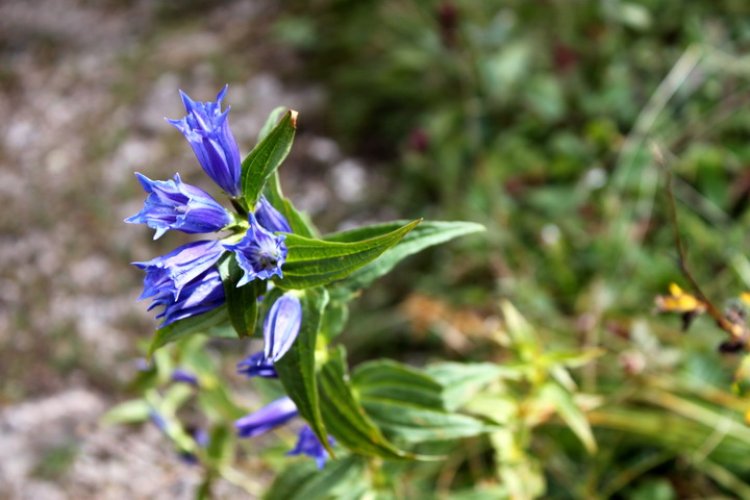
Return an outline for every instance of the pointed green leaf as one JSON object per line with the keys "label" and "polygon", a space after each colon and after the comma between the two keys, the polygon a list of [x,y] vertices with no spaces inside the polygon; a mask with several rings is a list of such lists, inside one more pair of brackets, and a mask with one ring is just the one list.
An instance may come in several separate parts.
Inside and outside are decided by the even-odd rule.
{"label": "pointed green leaf", "polygon": [[278,476],[264,498],[268,500],[313,500],[339,498],[357,498],[367,487],[364,471],[365,464],[361,457],[351,456],[330,462],[320,472],[313,462],[309,460],[291,465]]}
{"label": "pointed green leaf", "polygon": [[368,456],[377,456],[388,459],[405,459],[416,458],[413,454],[399,449],[387,440],[378,428],[367,415],[355,397],[350,384],[345,362],[345,351],[340,345],[338,350],[332,352],[329,359],[323,366],[319,375],[321,394],[321,410],[328,432],[334,436],[339,443],[356,453]]}
{"label": "pointed green leaf", "polygon": [[363,398],[362,405],[371,419],[389,435],[396,437],[405,442],[414,443],[449,440],[474,436],[494,430],[498,427],[491,426],[471,416],[460,414],[411,406],[405,401],[394,402],[394,400]]}
{"label": "pointed green leaf", "polygon": [[212,429],[206,452],[206,456],[208,459],[208,465],[217,470],[225,466],[230,465],[233,457],[235,445],[235,437],[226,424],[218,424]]}
{"label": "pointed green leaf", "polygon": [[296,129],[297,111],[289,110],[284,115],[279,122],[255,147],[242,162],[242,192],[248,207],[254,207],[259,198],[264,186],[268,180],[287,156],[291,148]]}
{"label": "pointed green leaf", "polygon": [[538,397],[540,401],[551,404],[556,410],[558,414],[562,419],[581,441],[589,453],[594,453],[597,449],[596,441],[586,416],[574,401],[572,394],[567,391],[561,386],[553,382],[544,385],[541,389]]}
{"label": "pointed green leaf", "polygon": [[[317,232],[309,219],[303,214],[296,210],[290,200],[284,197],[280,184],[278,170],[268,178],[265,190],[267,198],[271,204],[285,216],[291,227],[293,233],[308,237],[317,237]],[[277,107],[271,112],[259,134],[259,142],[262,142],[274,129],[287,109],[283,107]]]}
{"label": "pointed green leaf", "polygon": [[215,378],[212,384],[208,384],[208,387],[203,387],[198,393],[198,400],[203,411],[210,419],[217,421],[231,421],[242,417],[247,413],[245,409],[236,404],[229,393],[227,388],[223,384],[217,383]]}
{"label": "pointed green leaf", "polygon": [[134,423],[142,422],[149,419],[151,411],[151,405],[146,401],[142,399],[136,399],[121,403],[110,409],[102,418],[103,422],[111,424]]}
{"label": "pointed green leaf", "polygon": [[223,257],[218,266],[219,271],[224,288],[226,300],[226,305],[230,322],[240,338],[253,336],[258,314],[258,303],[257,299],[265,290],[267,282],[260,280],[254,280],[240,287],[236,287],[244,273],[236,261],[235,254],[230,252]]}
{"label": "pointed green leaf", "polygon": [[[361,268],[353,273],[343,282],[338,286],[352,292],[367,286],[373,281],[391,271],[400,261],[429,247],[444,243],[458,237],[486,230],[483,226],[477,223],[463,222],[425,221],[406,236],[395,246],[383,254],[381,258]],[[372,225],[325,236],[325,241],[349,242],[358,241],[364,238],[372,238],[394,230],[405,223],[403,220],[388,223]]]}
{"label": "pointed green leaf", "polygon": [[356,371],[352,379],[352,383],[368,416],[386,432],[408,442],[413,443],[453,439],[477,435],[492,429],[480,420],[469,416],[446,412],[443,407],[442,395],[443,387],[429,376],[418,370],[396,362],[384,360],[362,364]]}
{"label": "pointed green leaf", "polygon": [[485,386],[494,381],[504,378],[519,379],[521,374],[503,366],[487,363],[464,363],[444,362],[431,365],[426,368],[426,372],[442,385],[443,391],[444,404],[447,410],[453,411],[461,407],[467,402]]}
{"label": "pointed green leaf", "polygon": [[302,306],[302,324],[297,338],[288,352],[280,360],[275,363],[275,367],[281,381],[288,395],[295,403],[302,417],[306,420],[321,442],[333,456],[328,443],[326,429],[321,414],[318,386],[316,382],[315,363],[315,351],[318,332],[320,328],[323,312],[328,301],[328,295],[325,289],[307,289],[301,300]]}
{"label": "pointed green leaf", "polygon": [[273,109],[266,120],[258,135],[258,142],[261,142],[276,126],[279,123],[280,119],[289,109],[283,106],[280,106]]}
{"label": "pointed green leaf", "polygon": [[443,410],[442,393],[443,387],[429,376],[417,370],[400,363],[389,360],[378,360],[361,364],[355,370],[352,377],[352,384],[361,400],[372,399],[390,399],[396,401],[406,401],[421,407]]}
{"label": "pointed green leaf", "polygon": [[156,350],[165,345],[187,337],[194,334],[204,333],[214,337],[231,337],[235,334],[229,328],[221,328],[221,326],[227,322],[228,318],[227,309],[225,305],[199,315],[177,321],[171,324],[161,328],[156,331],[149,347],[148,355],[151,356]]}
{"label": "pointed green leaf", "polygon": [[341,332],[345,326],[349,316],[349,309],[348,304],[338,301],[330,301],[325,311],[323,322],[321,329],[321,333],[326,339],[331,340]]}
{"label": "pointed green leaf", "polygon": [[283,267],[284,278],[276,281],[278,286],[288,289],[301,289],[324,285],[343,278],[376,259],[389,248],[395,245],[407,234],[419,224],[421,220],[416,220],[394,230],[378,236],[351,242],[341,242],[312,239],[293,234],[287,235],[288,256]]}
{"label": "pointed green leaf", "polygon": [[164,413],[171,415],[176,414],[180,408],[184,406],[189,399],[194,395],[194,389],[190,385],[184,384],[172,384],[166,391],[164,395],[161,399],[159,410]]}

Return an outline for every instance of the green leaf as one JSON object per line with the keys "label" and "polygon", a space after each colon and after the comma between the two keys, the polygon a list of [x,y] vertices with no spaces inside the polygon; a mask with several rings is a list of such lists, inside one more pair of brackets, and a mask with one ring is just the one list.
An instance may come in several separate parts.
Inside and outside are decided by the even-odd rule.
{"label": "green leaf", "polygon": [[340,334],[347,322],[349,315],[349,308],[346,303],[338,301],[330,301],[325,311],[323,321],[321,328],[321,333],[325,338],[329,340]]}
{"label": "green leaf", "polygon": [[586,449],[589,453],[594,453],[597,449],[596,443],[591,428],[585,415],[575,402],[572,395],[557,383],[551,382],[544,385],[541,389],[538,397],[540,401],[551,404],[556,410],[558,414],[584,445]]}
{"label": "green leaf", "polygon": [[497,429],[471,416],[454,413],[449,413],[439,410],[433,410],[409,405],[408,401],[394,401],[366,398],[362,398],[362,405],[370,418],[389,434],[409,443],[417,443],[431,441],[441,441],[474,436]]}
{"label": "green leaf", "polygon": [[259,133],[258,138],[258,142],[261,142],[276,126],[279,122],[281,117],[289,110],[285,106],[280,106],[273,109],[269,115]]}
{"label": "green leaf", "polygon": [[177,321],[157,330],[150,344],[148,354],[150,356],[158,349],[168,344],[182,339],[194,334],[203,333],[216,337],[230,337],[234,334],[225,328],[218,328],[226,322],[228,318],[226,305],[220,307],[199,315]]}
{"label": "green leaf", "polygon": [[186,404],[188,400],[194,395],[194,389],[190,386],[186,384],[172,384],[161,399],[161,402],[159,406],[159,411],[165,414],[172,415],[176,414],[180,408]]}
{"label": "green leaf", "polygon": [[354,372],[352,378],[352,384],[361,400],[372,399],[388,399],[396,401],[405,401],[421,407],[442,410],[443,406],[442,395],[443,387],[429,376],[417,370],[396,362],[388,360],[379,360],[361,364]]}
{"label": "green leaf", "polygon": [[137,423],[145,421],[149,419],[151,411],[151,406],[147,401],[140,399],[123,402],[110,409],[102,418],[104,423],[112,424]]}
{"label": "green leaf", "polygon": [[203,411],[211,420],[218,421],[231,421],[240,418],[246,414],[246,410],[236,404],[232,399],[226,387],[214,379],[212,383],[198,391],[198,400]]}
{"label": "green leaf", "polygon": [[415,220],[394,230],[378,236],[357,241],[347,242],[327,241],[308,238],[293,234],[287,235],[288,256],[283,267],[284,278],[276,281],[279,287],[290,289],[301,289],[324,285],[343,278],[376,259],[389,248],[395,245],[407,234],[419,224],[421,220]]}
{"label": "green leaf", "polygon": [[461,407],[486,385],[501,378],[519,379],[521,374],[504,367],[490,363],[459,363],[445,362],[431,365],[427,367],[426,372],[442,385],[443,391],[444,405],[450,412]]}
{"label": "green leaf", "polygon": [[516,351],[521,362],[533,365],[541,355],[544,347],[542,342],[534,329],[517,309],[508,301],[503,300],[500,304],[500,307],[506,326],[505,330],[508,334],[512,343],[512,347]]}
{"label": "green leaf", "polygon": [[255,147],[242,162],[242,192],[248,207],[251,208],[255,206],[268,179],[274,173],[290,152],[296,129],[297,111],[289,110],[284,115],[279,122]]}
{"label": "green leaf", "polygon": [[355,397],[350,384],[345,362],[345,351],[341,345],[338,350],[334,351],[329,359],[323,366],[319,375],[319,380],[321,392],[321,410],[323,418],[329,433],[333,435],[339,443],[356,453],[368,456],[377,456],[388,459],[405,459],[416,458],[413,454],[399,449],[387,440],[378,428],[367,415]]}
{"label": "green leaf", "polygon": [[267,282],[256,279],[238,288],[237,284],[245,274],[236,261],[235,254],[230,252],[220,261],[218,267],[225,293],[227,310],[230,322],[240,338],[253,336],[258,315],[258,303],[257,299],[265,290]]}
{"label": "green leaf", "polygon": [[355,499],[369,486],[364,481],[366,476],[364,472],[365,463],[360,457],[350,456],[343,459],[330,462],[319,472],[313,461],[308,460],[294,464],[287,468],[278,476],[265,496],[265,500],[314,500],[321,499],[342,498]]}
{"label": "green leaf", "polygon": [[[381,258],[361,268],[353,273],[343,282],[339,286],[352,292],[365,287],[378,278],[388,273],[402,260],[429,247],[444,243],[458,237],[486,230],[483,226],[476,223],[464,222],[427,221],[422,223],[410,233],[398,244],[383,254]],[[376,237],[394,230],[403,225],[406,221],[397,221],[388,223],[372,225],[325,236],[325,241],[349,242]]]}
{"label": "green leaf", "polygon": [[177,384],[170,387],[167,391],[166,395],[162,397],[157,390],[150,390],[146,392],[145,397],[150,409],[161,417],[163,421],[162,431],[172,442],[178,450],[191,453],[195,450],[196,446],[195,440],[189,435],[185,431],[176,414],[180,407],[185,404],[192,394],[192,389],[186,387],[182,384]]}
{"label": "green leaf", "polygon": [[218,424],[212,429],[206,452],[209,464],[213,468],[217,470],[223,467],[230,465],[233,457],[235,441],[233,432],[231,432],[228,426],[224,424]]}
{"label": "green leaf", "polygon": [[328,292],[324,289],[307,289],[301,300],[302,306],[302,324],[297,338],[288,352],[274,365],[280,380],[290,398],[294,401],[301,415],[307,422],[331,455],[334,455],[328,443],[327,432],[321,414],[319,393],[316,381],[315,360],[316,342],[322,319],[322,315],[328,301]]}
{"label": "green leaf", "polygon": [[352,379],[352,383],[367,414],[383,429],[405,441],[415,443],[419,442],[445,440],[471,436],[483,433],[490,429],[484,422],[466,415],[448,413],[444,411],[442,397],[443,387],[429,376],[422,372],[399,363],[383,360],[363,364],[356,371]]}
{"label": "green leaf", "polygon": [[[266,195],[270,203],[285,216],[291,227],[293,233],[308,237],[317,237],[317,232],[309,219],[303,214],[296,210],[291,201],[284,197],[283,193],[280,186],[278,171],[276,171],[268,178],[266,186]],[[259,142],[263,141],[278,123],[280,118],[287,109],[283,107],[278,107],[271,112],[259,135]]]}

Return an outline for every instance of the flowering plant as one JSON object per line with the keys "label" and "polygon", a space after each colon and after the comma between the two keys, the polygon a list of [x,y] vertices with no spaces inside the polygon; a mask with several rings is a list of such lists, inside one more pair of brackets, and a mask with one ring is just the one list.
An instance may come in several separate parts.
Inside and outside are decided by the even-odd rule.
{"label": "flowering plant", "polygon": [[[157,181],[136,173],[148,196],[143,209],[125,222],[145,224],[156,230],[156,238],[171,230],[192,234],[214,233],[220,236],[184,244],[166,255],[134,264],[145,272],[143,298],[152,299],[150,308],[160,307],[161,323],[147,349],[152,362],[142,370],[136,385],[144,389],[144,397],[113,408],[108,418],[114,421],[152,420],[174,443],[181,455],[205,467],[205,491],[217,476],[241,484],[235,465],[237,438],[253,438],[298,417],[306,422],[288,455],[308,455],[315,461],[293,462],[289,474],[303,474],[310,482],[317,472],[357,477],[369,462],[437,459],[423,444],[483,434],[496,426],[490,419],[460,413],[443,399],[443,385],[428,372],[391,361],[366,362],[350,375],[344,347],[335,344],[336,336],[345,328],[349,303],[367,286],[409,256],[424,249],[484,229],[475,223],[414,221],[382,223],[323,236],[281,191],[277,170],[290,152],[297,125],[297,112],[280,108],[272,112],[260,134],[259,142],[242,161],[228,123],[228,109],[221,111],[226,86],[213,102],[198,102],[181,93],[187,116],[170,122],[185,135],[205,173],[226,193],[231,211],[203,190],[183,182],[177,173],[172,180]],[[204,348],[211,337],[253,338],[258,332],[265,346],[237,363],[237,372],[256,381],[273,401],[249,413],[234,398],[219,375],[221,365]],[[193,403],[202,411],[199,424],[187,425],[180,413]]]}

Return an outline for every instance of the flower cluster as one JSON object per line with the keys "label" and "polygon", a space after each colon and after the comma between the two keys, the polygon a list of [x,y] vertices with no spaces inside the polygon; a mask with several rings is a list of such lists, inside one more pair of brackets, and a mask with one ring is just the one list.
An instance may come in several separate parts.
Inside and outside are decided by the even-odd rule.
{"label": "flower cluster", "polygon": [[[254,280],[267,280],[275,276],[282,277],[282,267],[287,255],[284,233],[291,232],[291,228],[282,214],[263,197],[247,216],[247,225],[242,220],[244,213],[234,216],[211,196],[200,188],[183,182],[177,173],[172,180],[155,181],[137,172],[137,177],[147,194],[143,210],[124,221],[148,225],[155,230],[155,240],[171,229],[190,234],[218,232],[228,228],[248,227],[243,235],[234,234],[225,240],[205,240],[186,244],[165,255],[147,261],[133,263],[145,271],[144,290],[140,298],[152,298],[149,309],[164,306],[157,318],[163,318],[162,327],[177,321],[204,313],[222,305],[226,299],[217,264],[226,252],[234,253],[238,265],[244,273],[237,286],[242,286]],[[229,196],[235,199],[241,194],[240,180],[241,168],[239,149],[229,127],[228,118],[229,108],[221,111],[221,102],[228,89],[224,87],[214,102],[197,102],[181,91],[180,93],[188,115],[179,120],[168,120],[186,137],[205,173]]]}
{"label": "flower cluster", "polygon": [[[202,189],[183,182],[178,173],[166,181],[153,180],[139,173],[135,174],[147,194],[143,209],[124,222],[145,224],[156,231],[154,240],[171,230],[192,234],[230,232],[224,239],[201,240],[183,245],[165,255],[133,264],[145,271],[144,286],[140,299],[151,298],[150,308],[163,307],[157,318],[162,318],[162,327],[215,309],[226,302],[225,289],[218,265],[230,252],[243,273],[235,286],[240,287],[256,280],[266,281],[276,276],[283,279],[282,268],[287,256],[284,233],[292,233],[290,225],[284,216],[263,196],[250,208],[242,197],[240,153],[228,123],[229,108],[223,111],[221,103],[227,91],[226,86],[213,102],[196,102],[184,93],[180,92],[187,114],[183,119],[168,121],[184,134],[204,171],[230,198],[238,213],[233,214]],[[238,365],[238,371],[250,377],[277,378],[275,365],[291,348],[301,329],[303,308],[299,298],[292,292],[282,295],[273,302],[264,321],[264,350],[250,356]],[[261,409],[238,420],[235,424],[240,437],[252,437],[266,432],[298,415],[294,402],[287,397],[278,400]],[[308,426],[300,431],[298,443],[289,455],[305,454],[314,458],[320,468],[328,458],[325,447]],[[198,377],[179,367],[172,372],[172,382],[186,383],[200,389]],[[166,421],[155,412],[151,419],[161,428],[166,430]]]}

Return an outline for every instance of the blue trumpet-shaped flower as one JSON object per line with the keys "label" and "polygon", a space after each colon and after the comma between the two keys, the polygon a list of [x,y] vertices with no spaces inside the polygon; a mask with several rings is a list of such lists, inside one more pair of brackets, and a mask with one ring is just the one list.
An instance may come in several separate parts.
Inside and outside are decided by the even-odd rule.
{"label": "blue trumpet-shaped flower", "polygon": [[183,288],[178,298],[168,295],[154,298],[149,310],[160,305],[164,305],[164,310],[156,316],[157,319],[164,318],[162,328],[176,321],[198,315],[212,310],[225,303],[225,291],[219,273],[216,269],[210,269]]}
{"label": "blue trumpet-shaped flower", "polygon": [[257,436],[267,432],[276,427],[282,425],[298,415],[298,411],[293,401],[287,397],[283,397],[272,402],[259,410],[240,419],[235,422],[235,428],[237,429],[239,437],[247,438]]}
{"label": "blue trumpet-shaped flower", "polygon": [[143,208],[139,213],[124,220],[129,223],[143,223],[156,230],[154,239],[160,238],[169,229],[178,230],[187,233],[199,233],[214,232],[221,229],[232,221],[230,214],[207,193],[199,188],[182,182],[178,173],[174,175],[174,179],[165,181],[154,181],[139,173],[135,174],[148,195]]}
{"label": "blue trumpet-shaped flower", "polygon": [[225,248],[236,253],[238,266],[244,271],[244,275],[237,284],[238,287],[246,284],[255,279],[266,280],[275,275],[282,277],[282,272],[281,268],[287,256],[287,248],[284,242],[285,237],[281,235],[274,235],[259,224],[253,214],[249,214],[249,227],[244,237],[237,244],[224,244]]}
{"label": "blue trumpet-shaped flower", "polygon": [[194,101],[186,94],[180,90],[181,98],[188,114],[180,120],[167,120],[184,134],[194,151],[203,169],[224,191],[232,196],[238,196],[240,192],[240,181],[241,163],[237,144],[229,128],[228,119],[229,108],[222,112],[221,103],[229,86],[225,86],[219,93],[215,101],[202,102]]}
{"label": "blue trumpet-shaped flower", "polygon": [[223,285],[215,265],[224,251],[220,241],[200,241],[181,246],[168,254],[145,262],[137,262],[133,264],[145,271],[144,290],[139,299],[152,298],[153,301],[148,310],[164,305],[164,309],[156,318],[164,318],[163,327],[175,321],[206,312],[224,303],[225,299]]}
{"label": "blue trumpet-shaped flower", "polygon": [[256,376],[264,378],[277,378],[278,376],[272,361],[266,358],[265,354],[262,352],[258,352],[249,356],[245,359],[237,364],[237,372],[251,378]]}
{"label": "blue trumpet-shaped flower", "polygon": [[189,283],[213,267],[221,256],[224,250],[220,242],[216,241],[198,241],[181,246],[167,254],[144,262],[134,262],[133,264],[146,272],[146,276],[144,280],[144,290],[139,299],[170,294],[178,298],[183,288]]}
{"label": "blue trumpet-shaped flower", "polygon": [[295,295],[285,294],[274,302],[265,319],[264,326],[264,355],[267,361],[277,362],[286,354],[298,336],[302,319],[302,309],[300,301]]}
{"label": "blue trumpet-shaped flower", "polygon": [[[325,448],[318,438],[309,426],[305,425],[300,431],[298,435],[298,440],[294,449],[286,454],[291,456],[303,454],[315,459],[318,468],[322,469],[329,458],[329,455]],[[335,442],[333,438],[328,435],[328,441],[329,445],[333,446]]]}
{"label": "blue trumpet-shaped flower", "polygon": [[284,232],[291,233],[292,230],[286,218],[262,195],[255,208],[255,216],[260,225],[270,232]]}

